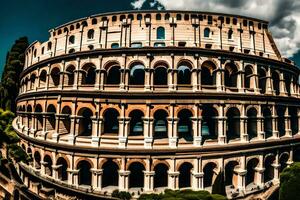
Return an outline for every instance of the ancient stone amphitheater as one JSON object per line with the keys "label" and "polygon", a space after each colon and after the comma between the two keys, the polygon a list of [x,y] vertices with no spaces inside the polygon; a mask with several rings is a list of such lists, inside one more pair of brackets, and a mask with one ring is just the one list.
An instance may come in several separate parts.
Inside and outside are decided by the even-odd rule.
{"label": "ancient stone amphitheater", "polygon": [[300,157],[296,150],[300,144],[299,121],[300,114],[298,77],[300,72],[293,62],[281,56],[268,29],[268,22],[247,17],[215,13],[176,11],[134,11],[102,14],[76,20],[50,30],[49,40],[43,43],[36,41],[28,47],[26,54],[26,62],[20,78],[21,84],[17,104],[17,116],[12,124],[21,139],[20,145],[32,158],[32,162],[28,164],[22,163],[17,166],[19,174],[30,191],[41,197],[53,195],[59,198],[68,198],[74,196],[84,199],[90,199],[107,196],[116,189],[132,193],[136,196],[142,193],[161,192],[166,188],[175,189],[211,190],[218,176],[223,177],[228,198],[245,196],[265,190],[279,183],[280,172]]}

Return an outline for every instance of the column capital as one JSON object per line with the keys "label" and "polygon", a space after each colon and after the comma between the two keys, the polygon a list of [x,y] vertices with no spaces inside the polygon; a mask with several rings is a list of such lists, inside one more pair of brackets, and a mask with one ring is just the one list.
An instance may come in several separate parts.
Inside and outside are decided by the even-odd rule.
{"label": "column capital", "polygon": [[130,171],[125,170],[121,170],[118,172],[120,176],[128,176],[130,173]]}
{"label": "column capital", "polygon": [[176,176],[174,177],[179,176],[180,172],[177,171],[173,172],[168,171],[168,175],[171,176]]}
{"label": "column capital", "polygon": [[93,173],[97,175],[101,175],[103,172],[103,170],[101,169],[92,168],[89,170]]}

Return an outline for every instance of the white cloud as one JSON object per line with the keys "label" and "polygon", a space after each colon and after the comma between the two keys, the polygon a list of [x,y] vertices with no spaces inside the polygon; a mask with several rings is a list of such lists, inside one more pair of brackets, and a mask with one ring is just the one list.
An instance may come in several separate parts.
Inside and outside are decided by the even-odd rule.
{"label": "white cloud", "polygon": [[[270,21],[270,29],[275,41],[283,56],[292,57],[300,48],[300,37],[297,37],[297,33],[300,33],[300,1],[298,0],[224,0],[151,0],[150,7],[155,7],[156,3],[158,3],[168,10],[188,10],[205,11],[225,13],[248,16],[265,20]],[[134,9],[140,9],[147,0],[137,0],[132,3]]]}

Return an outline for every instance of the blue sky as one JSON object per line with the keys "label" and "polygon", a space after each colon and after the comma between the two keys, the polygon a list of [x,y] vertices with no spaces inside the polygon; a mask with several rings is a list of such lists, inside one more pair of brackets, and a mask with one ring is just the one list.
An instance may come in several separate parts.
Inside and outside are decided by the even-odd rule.
{"label": "blue sky", "polygon": [[[0,74],[5,62],[6,53],[17,38],[24,36],[28,36],[30,42],[37,40],[43,41],[48,39],[48,30],[59,25],[72,20],[94,14],[106,12],[139,9],[151,9],[159,7],[162,5],[167,9],[195,10],[206,11],[212,11],[247,15],[265,19],[271,21],[271,29],[276,41],[280,46],[281,52],[290,57],[298,63],[300,63],[300,54],[298,48],[300,41],[298,41],[297,32],[300,22],[298,15],[300,6],[296,0],[267,0],[263,1],[259,0],[212,0],[208,1],[198,0],[8,0],[2,0],[0,8]],[[268,12],[265,12],[265,7],[268,8]],[[253,12],[252,8],[256,9],[256,12]]]}

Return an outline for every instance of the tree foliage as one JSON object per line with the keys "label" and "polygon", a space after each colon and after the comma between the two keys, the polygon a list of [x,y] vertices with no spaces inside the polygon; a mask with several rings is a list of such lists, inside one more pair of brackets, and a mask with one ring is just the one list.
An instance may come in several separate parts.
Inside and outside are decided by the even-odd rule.
{"label": "tree foliage", "polygon": [[300,163],[295,163],[290,166],[292,167],[285,168],[283,172],[281,173],[280,178],[280,190],[279,192],[280,200],[291,200],[298,199],[299,196],[300,198],[300,189],[299,191],[300,185]]}
{"label": "tree foliage", "polygon": [[27,37],[22,37],[15,41],[15,43],[7,54],[6,58],[6,62],[4,66],[4,70],[1,78],[0,89],[0,107],[4,109],[5,110],[10,110],[14,112],[16,107],[15,100],[19,92],[19,76],[23,69],[25,60],[25,51],[28,46],[28,41]]}

